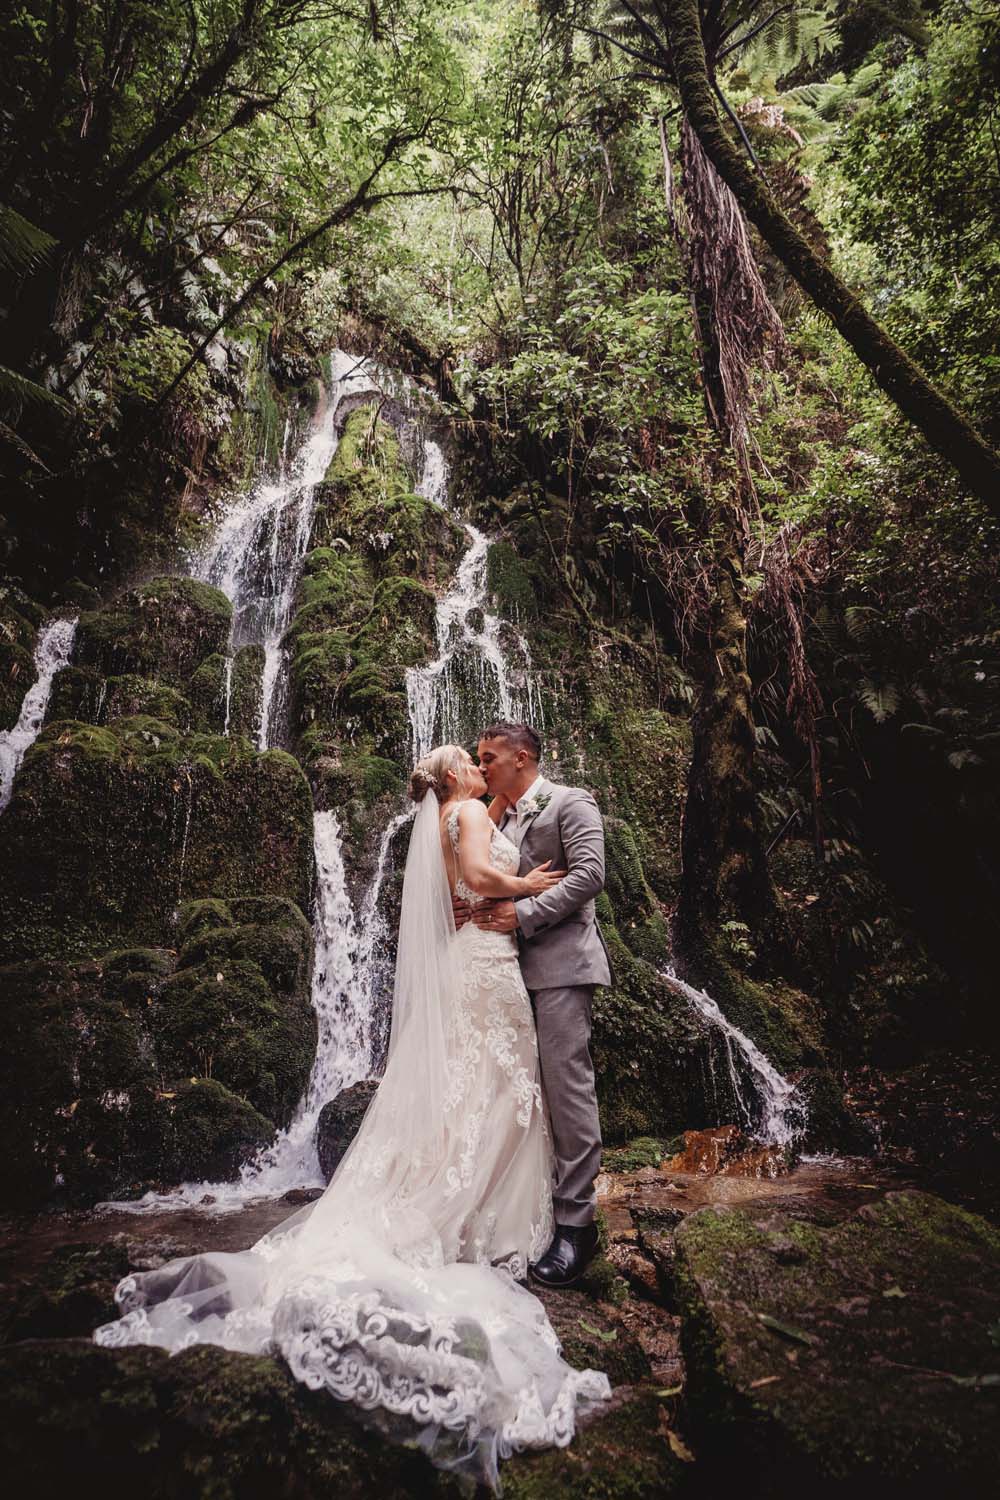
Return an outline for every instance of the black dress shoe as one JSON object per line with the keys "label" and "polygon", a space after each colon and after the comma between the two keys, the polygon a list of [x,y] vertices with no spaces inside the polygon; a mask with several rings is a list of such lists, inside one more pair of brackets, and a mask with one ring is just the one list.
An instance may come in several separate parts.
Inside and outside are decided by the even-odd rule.
{"label": "black dress shoe", "polygon": [[538,1262],[529,1267],[532,1277],[545,1286],[562,1288],[573,1285],[581,1278],[597,1251],[599,1238],[596,1223],[582,1226],[556,1225],[553,1240]]}

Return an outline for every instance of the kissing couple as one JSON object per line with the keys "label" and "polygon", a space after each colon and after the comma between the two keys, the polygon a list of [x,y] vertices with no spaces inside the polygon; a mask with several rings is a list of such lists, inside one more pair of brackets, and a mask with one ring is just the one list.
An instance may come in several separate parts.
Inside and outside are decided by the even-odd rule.
{"label": "kissing couple", "polygon": [[121,1279],[114,1294],[123,1315],[93,1332],[98,1345],[156,1344],[174,1352],[205,1341],[243,1352],[279,1354],[307,1387],[326,1390],[386,1436],[422,1447],[435,1463],[497,1488],[499,1460],[516,1451],[569,1444],[579,1417],[611,1396],[605,1373],[569,1367],[543,1305],[527,1283],[564,1287],[578,1280],[597,1249],[594,1186],[602,1146],[589,1044],[593,989],[611,980],[607,951],[595,920],[594,899],[604,882],[603,828],[597,804],[587,791],[553,784],[538,773],[542,745],[533,727],[503,721],[483,730],[476,760],[459,745],[441,745],[418,761],[409,783],[416,810],[404,874],[389,1045],[384,1075],[356,1135],[321,1197],[301,1207],[246,1250],[200,1252]]}

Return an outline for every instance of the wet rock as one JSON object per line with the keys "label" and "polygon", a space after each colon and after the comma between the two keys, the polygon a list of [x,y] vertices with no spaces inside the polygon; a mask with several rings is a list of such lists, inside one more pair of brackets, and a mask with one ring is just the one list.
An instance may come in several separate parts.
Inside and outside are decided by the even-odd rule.
{"label": "wet rock", "polygon": [[317,1187],[313,1188],[294,1188],[289,1190],[282,1195],[282,1201],[295,1205],[303,1204],[317,1200],[323,1193],[323,1189]]}
{"label": "wet rock", "polygon": [[837,1223],[785,1201],[763,1215],[754,1208],[700,1210],[677,1230],[677,1282],[694,1429],[724,1478],[754,1476],[752,1493],[764,1495],[841,1494],[908,1497],[937,1485],[961,1488],[966,1496],[993,1493],[998,1455],[997,1391],[995,1382],[996,1348],[989,1334],[1000,1313],[1000,1233],[985,1221],[926,1193],[894,1192]]}
{"label": "wet rock", "polygon": [[96,1325],[107,1318],[113,1305],[114,1286],[132,1267],[126,1244],[121,1240],[99,1246],[71,1243],[60,1246],[35,1274],[29,1283],[4,1283],[0,1288],[0,1342],[9,1343],[26,1339],[44,1339],[88,1336]]}
{"label": "wet rock", "polygon": [[305,1085],[315,1048],[315,1017],[308,998],[312,935],[298,907],[281,897],[185,902],[180,919],[181,955],[161,947],[118,949],[96,960],[73,964],[44,961],[9,966],[0,972],[6,1002],[0,1017],[0,1061],[10,1082],[0,1096],[0,1124],[12,1152],[6,1183],[17,1202],[39,1201],[58,1184],[74,1203],[134,1195],[155,1184],[232,1176],[246,1156],[289,1120]]}
{"label": "wet rock", "polygon": [[298,762],[282,751],[255,752],[247,741],[199,735],[185,737],[167,723],[142,717],[103,727],[63,721],[49,726],[27,753],[0,828],[0,884],[5,894],[5,920],[0,938],[0,962],[42,957],[69,959],[143,944],[174,946],[173,913],[179,901],[208,897],[282,896],[308,909],[312,872],[312,799]]}
{"label": "wet rock", "polygon": [[[362,1427],[348,1405],[296,1381],[280,1359],[248,1356],[205,1345],[170,1356],[157,1348],[104,1349],[82,1339],[25,1342],[0,1350],[0,1387],[4,1391],[0,1431],[0,1457],[6,1482],[15,1493],[35,1496],[92,1491],[112,1500],[148,1493],[160,1500],[186,1500],[211,1494],[222,1500],[258,1500],[333,1495],[343,1500],[426,1500],[457,1500],[469,1492],[452,1477],[434,1469],[421,1453]],[[671,1495],[684,1472],[658,1427],[662,1403],[650,1388],[625,1384],[616,1389],[610,1406],[583,1425],[569,1448],[516,1456],[502,1466],[506,1500],[546,1500],[555,1495],[584,1500]],[[595,1341],[604,1352],[615,1346]]]}
{"label": "wet rock", "polygon": [[79,667],[90,667],[103,677],[127,674],[157,681],[182,692],[202,661],[211,654],[226,651],[232,608],[228,598],[217,588],[190,578],[161,576],[127,591],[103,608],[80,615],[73,661]]}
{"label": "wet rock", "polygon": [[750,1141],[736,1125],[728,1125],[711,1129],[685,1132],[683,1149],[663,1164],[663,1172],[771,1178],[781,1175],[789,1169],[789,1153],[785,1147],[768,1146]]}
{"label": "wet rock", "polygon": [[363,1117],[378,1088],[378,1080],[365,1080],[353,1085],[324,1106],[317,1121],[317,1148],[322,1172],[329,1180],[357,1132]]}

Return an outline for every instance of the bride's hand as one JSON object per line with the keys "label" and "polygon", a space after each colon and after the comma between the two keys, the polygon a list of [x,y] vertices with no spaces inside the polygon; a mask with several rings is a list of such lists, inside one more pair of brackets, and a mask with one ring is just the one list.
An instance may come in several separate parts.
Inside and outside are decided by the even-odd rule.
{"label": "bride's hand", "polygon": [[531,870],[526,876],[522,877],[525,883],[524,895],[533,896],[541,894],[557,884],[566,874],[566,870],[550,871],[551,859]]}

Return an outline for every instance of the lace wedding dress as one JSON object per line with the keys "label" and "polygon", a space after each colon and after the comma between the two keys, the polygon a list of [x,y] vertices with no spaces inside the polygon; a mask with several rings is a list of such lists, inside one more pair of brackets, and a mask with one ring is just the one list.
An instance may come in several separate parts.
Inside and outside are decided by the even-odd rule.
{"label": "lace wedding dress", "polygon": [[[278,1354],[308,1387],[327,1390],[388,1436],[422,1445],[438,1466],[457,1469],[496,1487],[499,1460],[515,1451],[569,1443],[579,1416],[611,1395],[606,1374],[567,1366],[542,1303],[519,1282],[552,1237],[551,1147],[542,1095],[533,1015],[518,964],[516,938],[466,925],[455,932],[434,797],[426,796],[417,813],[404,878],[391,1038],[384,1077],[355,1138],[321,1198],[304,1206],[244,1251],[200,1253],[122,1278],[114,1294],[123,1315],[95,1330],[92,1338],[106,1347],[150,1343],[175,1351],[207,1341],[237,1351]],[[516,873],[519,850],[494,828],[489,857],[494,868]],[[458,806],[445,824],[458,860]],[[455,891],[473,904],[479,899],[460,879]]]}

